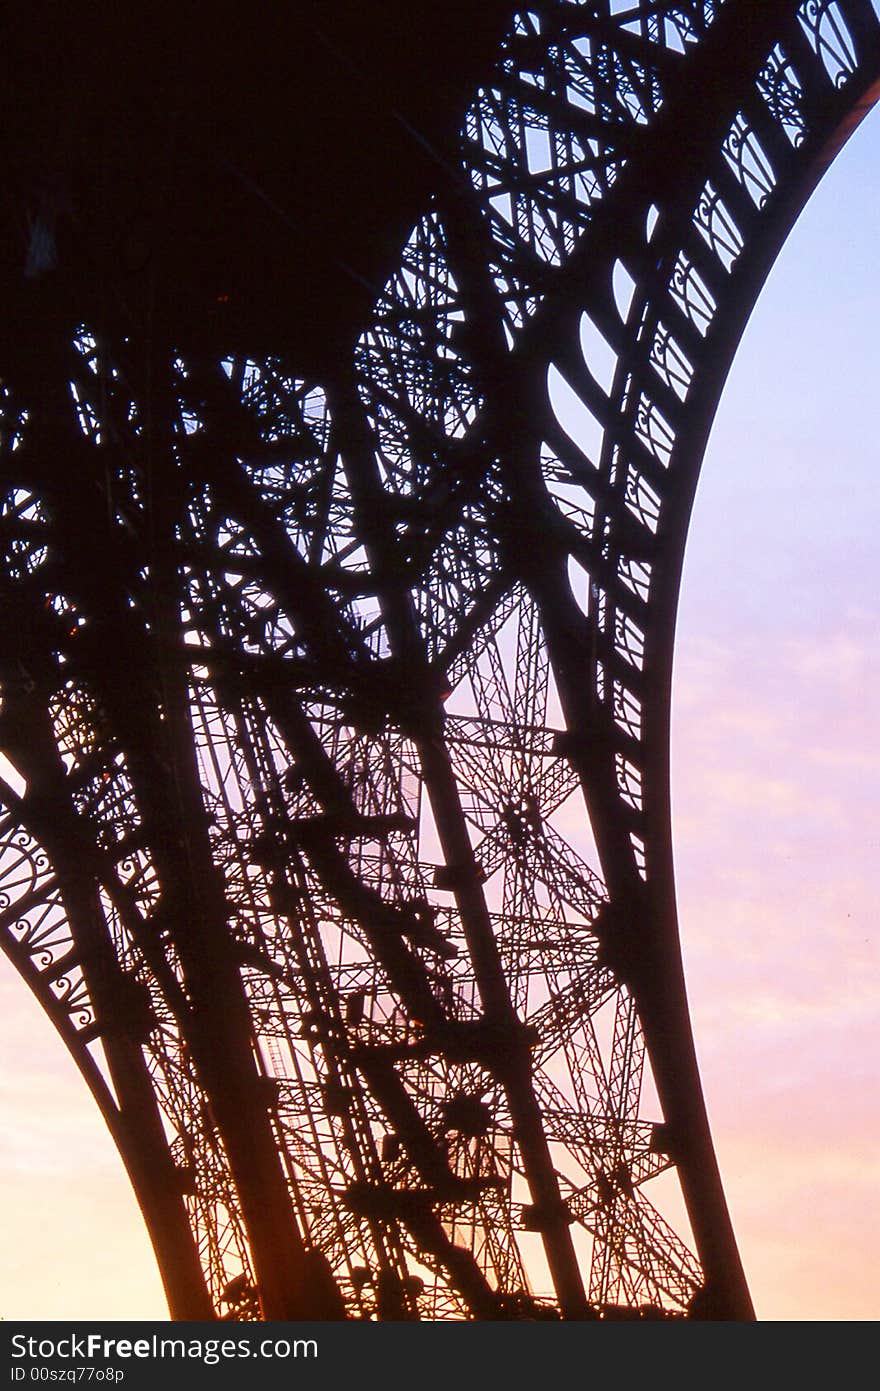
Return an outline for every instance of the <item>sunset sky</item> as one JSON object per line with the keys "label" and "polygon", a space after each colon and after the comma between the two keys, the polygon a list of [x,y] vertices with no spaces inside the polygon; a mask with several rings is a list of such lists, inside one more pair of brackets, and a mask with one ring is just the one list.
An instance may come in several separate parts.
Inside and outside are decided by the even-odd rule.
{"label": "sunset sky", "polygon": [[880,643],[880,453],[876,412],[880,374],[880,113],[876,109],[844,150],[803,214],[764,290],[727,384],[702,475],[685,568],[674,685],[673,796],[680,908],[695,1029],[716,1142],[758,1314],[766,1318],[877,1318],[880,1314],[880,1014],[877,875],[880,839]]}
{"label": "sunset sky", "polygon": [[[877,873],[880,832],[880,653],[878,380],[880,376],[880,112],[875,111],[850,142],[812,200],[771,276],[735,363],[710,443],[687,555],[676,660],[673,736],[674,826],[685,959],[703,1079],[728,1196],[759,1318],[812,1320],[880,1317],[880,1003],[878,999]],[[0,1281],[0,1316],[8,1318],[164,1318],[166,1311],[146,1236],[111,1141],[67,1055],[10,968],[0,968],[0,1189],[5,1239]]]}

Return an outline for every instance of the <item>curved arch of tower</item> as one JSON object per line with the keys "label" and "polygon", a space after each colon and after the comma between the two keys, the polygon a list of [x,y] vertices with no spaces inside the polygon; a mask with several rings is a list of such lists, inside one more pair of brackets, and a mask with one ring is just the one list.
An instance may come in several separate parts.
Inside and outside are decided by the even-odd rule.
{"label": "curved arch of tower", "polygon": [[[353,349],[313,382],[288,358],[202,355],[146,333],[112,299],[94,321],[45,333],[38,354],[1,364],[0,935],[5,952],[63,1037],[116,1141],[151,1234],[173,1317],[453,1319],[753,1316],[714,1157],[689,1024],[677,934],[670,828],[668,748],[672,648],[683,547],[703,449],[728,367],[767,271],[813,185],[875,96],[880,72],[880,7],[875,0],[540,0],[513,18],[494,67],[470,103],[453,157],[437,158],[434,192]],[[688,1217],[675,1223],[652,1196],[675,1179]]]}

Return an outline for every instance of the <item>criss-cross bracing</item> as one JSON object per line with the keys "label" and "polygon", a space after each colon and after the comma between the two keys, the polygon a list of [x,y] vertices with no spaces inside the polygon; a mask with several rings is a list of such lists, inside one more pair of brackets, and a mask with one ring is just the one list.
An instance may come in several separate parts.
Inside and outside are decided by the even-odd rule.
{"label": "criss-cross bracing", "polygon": [[0,927],[4,949],[63,1037],[112,1131],[144,1212],[174,1317],[449,1319],[752,1316],[702,1103],[678,950],[669,819],[668,735],[672,642],[683,544],[704,443],[729,363],[767,270],[813,184],[874,97],[880,66],[877,1],[542,0],[514,19],[496,65],[467,111],[455,160],[437,160],[436,192],[351,354],[316,384],[285,360],[184,358],[110,298],[104,320],[47,335],[38,358],[2,367]]}

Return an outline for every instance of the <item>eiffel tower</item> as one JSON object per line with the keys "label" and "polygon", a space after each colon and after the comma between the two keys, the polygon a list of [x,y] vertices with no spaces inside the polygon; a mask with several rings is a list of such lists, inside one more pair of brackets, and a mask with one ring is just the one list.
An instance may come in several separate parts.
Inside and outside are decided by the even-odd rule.
{"label": "eiffel tower", "polygon": [[[101,4],[63,18],[37,3],[10,24],[0,372],[0,752],[0,936],[5,953],[61,1035],[109,1128],[138,1198],[174,1319],[748,1319],[754,1317],[712,1146],[690,1027],[677,931],[669,803],[670,670],[682,557],[704,447],[730,363],[768,271],[812,188],[880,91],[879,0],[538,0],[529,7],[397,1],[374,7],[302,3],[242,34],[240,10],[195,2],[164,18]],[[661,1174],[679,1186],[687,1221],[661,1214]]]}

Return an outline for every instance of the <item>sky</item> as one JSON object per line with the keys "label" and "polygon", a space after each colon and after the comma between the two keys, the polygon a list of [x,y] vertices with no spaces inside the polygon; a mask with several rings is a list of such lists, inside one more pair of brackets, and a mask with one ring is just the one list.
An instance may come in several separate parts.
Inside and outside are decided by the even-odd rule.
{"label": "sky", "polygon": [[[808,206],[768,280],[731,372],[707,452],[686,556],[674,679],[672,756],[674,837],[685,963],[702,1074],[724,1181],[758,1315],[765,1319],[875,1319],[880,1317],[880,1124],[877,887],[880,800],[878,770],[880,455],[875,410],[880,363],[876,325],[880,319],[880,110],[851,139]],[[0,1201],[5,1241],[0,1280],[0,1318],[163,1318],[167,1313],[145,1230],[109,1136],[65,1051],[13,972],[0,962]]]}
{"label": "sky", "polygon": [[766,1318],[849,1319],[880,1317],[880,1018],[877,873],[880,836],[880,642],[880,469],[876,414],[880,361],[876,326],[880,317],[880,111],[875,110],[845,148],[803,214],[768,281],[734,362],[707,452],[686,555],[673,684],[673,833],[685,960],[701,1069],[725,1184],[758,1314]]}

